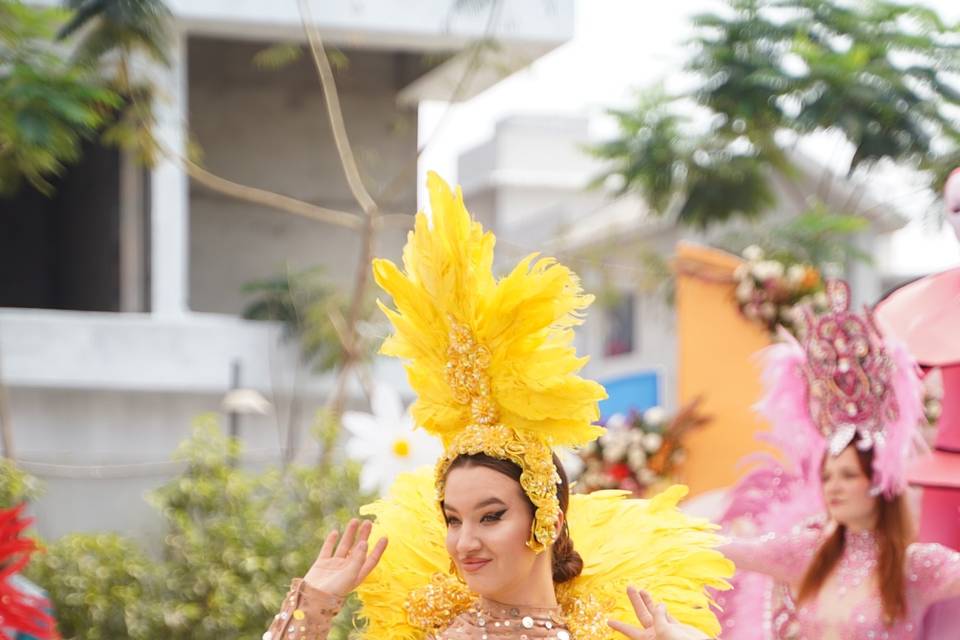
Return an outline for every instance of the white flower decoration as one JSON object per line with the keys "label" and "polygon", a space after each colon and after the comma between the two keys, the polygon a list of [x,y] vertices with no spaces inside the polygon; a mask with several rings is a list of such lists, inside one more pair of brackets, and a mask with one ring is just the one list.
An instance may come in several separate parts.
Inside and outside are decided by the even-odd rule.
{"label": "white flower decoration", "polygon": [[628,453],[628,464],[632,469],[637,470],[644,468],[647,459],[647,455],[643,448],[637,447],[631,447]]}
{"label": "white flower decoration", "polygon": [[736,296],[739,302],[746,302],[751,299],[755,290],[752,280],[743,280],[738,285],[736,289]]}
{"label": "white flower decoration", "polygon": [[666,422],[667,414],[663,408],[659,406],[653,406],[644,411],[643,416],[643,422],[649,425],[660,426]]}
{"label": "white flower decoration", "polygon": [[613,413],[607,420],[604,426],[609,431],[619,431],[626,430],[628,427],[627,417],[623,414],[619,413]]}
{"label": "white flower decoration", "polygon": [[749,261],[756,261],[761,260],[764,256],[764,252],[762,248],[757,245],[751,245],[744,249],[742,254],[745,259]]}
{"label": "white flower decoration", "polygon": [[342,419],[343,425],[350,434],[346,447],[348,456],[363,464],[360,482],[363,492],[385,494],[399,473],[412,471],[423,465],[433,464],[442,453],[440,442],[422,429],[415,429],[409,409],[405,412],[399,393],[388,385],[377,385],[373,391],[371,402],[372,414],[352,411],[345,412]]}
{"label": "white flower decoration", "polygon": [[753,274],[755,278],[762,281],[772,279],[777,279],[783,277],[785,269],[783,264],[777,261],[771,260],[764,260],[753,265]]}
{"label": "white flower decoration", "polygon": [[569,482],[574,482],[583,474],[584,468],[584,464],[583,460],[575,451],[565,447],[562,447],[555,450],[567,475]]}
{"label": "white flower decoration", "polygon": [[649,454],[652,454],[658,451],[662,445],[663,439],[660,434],[652,432],[645,434],[643,441],[644,447]]}
{"label": "white flower decoration", "polygon": [[805,266],[798,264],[793,264],[787,270],[787,279],[791,284],[798,285],[803,281],[806,276],[807,271]]}
{"label": "white flower decoration", "polygon": [[624,429],[619,431],[607,431],[601,438],[601,442],[603,446],[603,457],[606,462],[611,464],[617,462],[626,455],[629,444],[629,432]]}

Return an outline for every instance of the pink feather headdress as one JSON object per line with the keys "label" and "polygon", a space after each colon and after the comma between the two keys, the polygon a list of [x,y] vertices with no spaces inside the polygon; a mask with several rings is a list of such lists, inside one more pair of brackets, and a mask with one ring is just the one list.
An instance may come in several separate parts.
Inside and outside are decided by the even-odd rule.
{"label": "pink feather headdress", "polygon": [[774,426],[769,438],[792,456],[802,474],[817,474],[823,454],[838,455],[853,441],[862,449],[874,449],[873,478],[875,491],[890,496],[900,493],[905,487],[906,461],[922,415],[922,390],[918,367],[904,346],[891,338],[882,336],[868,310],[862,316],[851,312],[849,286],[842,281],[830,281],[826,287],[831,309],[817,318],[807,312],[806,331],[802,343],[785,334],[783,341],[764,350],[763,397],[756,408]]}

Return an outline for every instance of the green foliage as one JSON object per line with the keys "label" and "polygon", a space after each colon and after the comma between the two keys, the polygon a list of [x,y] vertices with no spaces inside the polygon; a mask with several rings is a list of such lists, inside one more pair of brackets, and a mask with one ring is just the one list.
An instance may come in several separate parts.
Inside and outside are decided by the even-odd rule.
{"label": "green foliage", "polygon": [[285,67],[301,59],[304,53],[303,46],[299,44],[279,43],[261,50],[256,53],[253,58],[254,65],[258,68],[268,70],[277,70]]}
{"label": "green foliage", "polygon": [[[648,92],[634,109],[612,112],[621,130],[617,138],[594,149],[596,155],[611,162],[600,182],[614,175],[621,183],[623,192],[638,191],[658,213],[666,213],[675,202],[680,222],[702,228],[735,216],[755,217],[773,204],[771,179],[776,172],[789,179],[795,174],[785,146],[800,136],[827,131],[839,132],[854,147],[848,171],[886,159],[920,170],[935,190],[960,155],[960,122],[955,115],[960,99],[955,80],[960,67],[960,30],[944,24],[933,10],[886,0],[846,4],[833,0],[728,0],[726,11],[695,17],[694,53],[687,66],[701,81],[690,95],[665,96],[659,89]],[[708,116],[706,130],[696,131],[678,115],[680,106],[692,99]]]}
{"label": "green foliage", "polygon": [[52,190],[51,177],[60,173],[65,165],[78,159],[83,141],[92,139],[120,104],[119,96],[103,84],[92,70],[78,66],[57,56],[51,46],[52,35],[63,14],[59,11],[28,6],[16,0],[0,0],[0,195],[12,195],[25,181],[47,194]]}
{"label": "green foliage", "polygon": [[[636,108],[631,110],[612,110],[608,112],[615,117],[622,136],[590,148],[593,154],[610,162],[611,166],[609,173],[618,176],[623,181],[619,189],[620,196],[633,188],[640,188],[646,196],[650,206],[662,211],[668,206],[674,194],[678,180],[682,179],[683,165],[693,150],[685,146],[680,133],[685,120],[669,110],[669,99],[661,90],[656,89],[641,95]],[[606,175],[594,181],[594,186],[598,186],[605,179]]]}
{"label": "green foliage", "polygon": [[[83,142],[100,136],[103,143],[134,151],[145,164],[153,164],[157,151],[153,136],[152,89],[131,79],[130,56],[138,50],[161,62],[168,63],[169,12],[161,0],[67,0],[72,13],[32,6],[17,0],[0,0],[0,195],[13,195],[25,182],[49,195],[53,190],[52,179],[80,157]],[[55,38],[63,39],[79,34],[72,59],[66,59],[54,45]]]}
{"label": "green foliage", "polygon": [[853,242],[854,237],[868,227],[868,221],[860,216],[834,214],[822,207],[812,209],[785,222],[760,224],[749,229],[741,229],[722,238],[718,244],[729,251],[739,254],[749,245],[756,245],[764,249],[765,255],[789,264],[798,263],[812,265],[822,270],[828,264],[844,264],[851,260],[869,262],[872,257],[859,249]]}
{"label": "green foliage", "polygon": [[22,470],[11,459],[3,458],[0,462],[0,509],[8,509],[38,497],[42,492],[42,487],[38,479]]}
{"label": "green foliage", "polygon": [[[288,337],[299,340],[303,359],[319,372],[332,371],[344,360],[345,352],[338,332],[345,330],[348,305],[347,298],[329,282],[322,268],[315,267],[297,272],[292,272],[247,284],[242,288],[243,293],[252,296],[254,300],[243,310],[243,317],[250,319],[279,321],[283,323]],[[374,347],[370,341],[362,341],[360,355],[363,360],[371,357]],[[369,317],[370,305],[365,303],[363,317]]]}
{"label": "green foliage", "polygon": [[[266,70],[279,70],[301,60],[306,50],[301,44],[278,43],[257,52],[253,58],[254,65],[258,68]],[[327,46],[325,50],[331,66],[335,71],[346,71],[349,67],[349,59],[343,51],[335,47]]]}
{"label": "green foliage", "polygon": [[47,590],[53,599],[58,626],[64,638],[82,638],[86,640],[108,640],[149,637],[154,628],[150,618],[158,606],[156,587],[161,584],[159,570],[134,543],[116,534],[72,534],[63,538],[35,557],[27,569],[27,576]]}
{"label": "green foliage", "polygon": [[76,50],[77,60],[87,64],[96,64],[109,54],[119,51],[124,57],[135,51],[141,51],[163,64],[169,64],[168,45],[171,13],[161,0],[66,0],[66,4],[74,13],[58,32],[58,38],[65,39],[84,29]]}
{"label": "green foliage", "polygon": [[137,52],[164,65],[170,65],[169,51],[172,15],[162,0],[66,0],[66,5],[73,10],[72,17],[58,30],[57,39],[66,40],[76,35],[80,38],[74,45],[74,59],[79,65],[98,69],[103,80],[124,99],[103,133],[102,139],[104,143],[134,152],[140,162],[148,166],[155,164],[159,151],[153,132],[155,121],[153,110],[153,86],[132,75],[131,59]]}
{"label": "green foliage", "polygon": [[[151,561],[135,544],[117,535],[76,534],[57,541],[31,564],[30,577],[49,591],[65,638],[145,640],[163,637],[196,640],[221,640],[260,637],[278,608],[291,578],[305,573],[319,549],[326,532],[353,516],[368,497],[359,492],[359,470],[354,463],[336,464],[324,469],[290,466],[284,476],[274,469],[255,473],[230,465],[238,446],[225,436],[213,416],[199,419],[193,437],[181,446],[175,457],[185,466],[182,473],[150,496],[150,501],[165,518],[167,529],[160,562]],[[341,615],[332,638],[346,639],[352,626],[357,604],[353,601]]]}
{"label": "green foliage", "polygon": [[774,203],[774,197],[768,180],[764,157],[751,145],[717,136],[712,132],[700,135],[686,133],[688,121],[672,111],[673,100],[658,88],[641,95],[637,106],[631,110],[613,110],[608,112],[617,120],[620,136],[589,149],[590,153],[609,162],[608,171],[593,181],[595,186],[614,176],[620,182],[619,193],[639,191],[654,211],[662,215],[676,207],[678,222],[700,228],[738,216],[755,219]]}

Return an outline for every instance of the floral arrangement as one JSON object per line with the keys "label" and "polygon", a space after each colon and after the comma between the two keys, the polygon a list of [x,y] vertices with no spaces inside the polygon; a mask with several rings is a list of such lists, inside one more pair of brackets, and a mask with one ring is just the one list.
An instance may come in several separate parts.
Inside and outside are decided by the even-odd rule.
{"label": "floral arrangement", "polygon": [[815,313],[826,311],[828,302],[825,292],[824,282],[818,269],[809,264],[783,257],[766,256],[760,246],[752,245],[742,252],[745,262],[737,268],[734,274],[736,282],[736,299],[742,314],[750,320],[761,324],[773,335],[779,324],[796,336],[800,325],[802,309],[806,305]]}
{"label": "floral arrangement", "polygon": [[711,419],[698,412],[700,398],[683,407],[672,419],[662,407],[653,407],[642,412],[632,412],[628,415],[613,414],[603,423],[608,432],[578,452],[583,464],[583,470],[575,485],[576,492],[585,493],[605,489],[629,490],[635,497],[642,497],[674,482],[685,457],[683,439],[690,431],[706,424]]}

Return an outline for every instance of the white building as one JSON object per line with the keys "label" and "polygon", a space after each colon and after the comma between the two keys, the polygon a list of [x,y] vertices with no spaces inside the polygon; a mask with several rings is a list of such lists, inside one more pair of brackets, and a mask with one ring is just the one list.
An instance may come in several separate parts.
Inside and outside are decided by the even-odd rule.
{"label": "white building", "polygon": [[[241,364],[243,386],[257,389],[275,403],[271,416],[244,416],[242,432],[250,462],[277,460],[288,423],[297,423],[305,435],[315,408],[322,405],[330,380],[314,379],[304,384],[300,416],[289,417],[294,350],[280,345],[280,326],[242,320],[243,284],[307,266],[324,265],[333,281],[348,283],[356,269],[359,241],[354,232],[226,198],[196,186],[168,159],[147,172],[117,152],[91,147],[80,164],[68,170],[51,200],[30,191],[0,205],[0,365],[9,394],[16,454],[25,468],[44,480],[48,491],[33,507],[40,533],[51,538],[74,530],[115,530],[150,535],[159,523],[142,495],[176,472],[167,461],[198,413],[219,410],[235,361]],[[296,0],[169,0],[175,19],[170,68],[151,71],[158,88],[158,137],[177,154],[187,152],[185,125],[203,150],[204,166],[230,180],[283,193],[321,206],[356,211],[333,144],[318,79],[309,56],[279,71],[260,70],[251,61],[256,52],[274,43],[305,39]],[[574,1],[476,3],[468,7],[454,0],[337,0],[314,4],[314,19],[327,45],[340,49],[349,64],[336,73],[347,127],[369,189],[377,195],[406,170],[409,176],[378,203],[384,211],[413,213],[416,207],[417,105],[423,99],[468,98],[572,37]],[[396,257],[405,231],[397,228],[380,234],[376,254]],[[478,70],[462,78],[473,65],[473,42],[492,37],[499,45],[485,52]]]}
{"label": "white building", "polygon": [[[629,405],[675,407],[677,350],[674,311],[661,291],[649,291],[651,261],[643,257],[651,252],[668,258],[679,240],[705,241],[738,229],[735,222],[710,231],[709,238],[651,215],[644,203],[636,197],[613,198],[610,190],[586,188],[603,169],[603,164],[583,151],[592,142],[587,117],[523,115],[500,120],[492,139],[460,156],[458,174],[471,212],[498,231],[498,260],[513,261],[535,249],[558,257],[577,271],[588,289],[599,297],[578,337],[581,351],[592,357],[585,372],[605,383],[612,400],[601,407],[606,412],[623,410]],[[844,209],[859,201],[858,209],[871,223],[855,241],[868,254],[882,257],[886,237],[907,222],[902,216],[880,205],[837,176],[826,195],[828,203]],[[859,304],[877,300],[885,285],[882,261],[878,265],[850,264],[847,275]],[[808,194],[821,187],[823,168],[800,156],[795,159],[803,175],[796,183]],[[778,205],[769,217],[796,215],[800,209],[778,183]]]}

